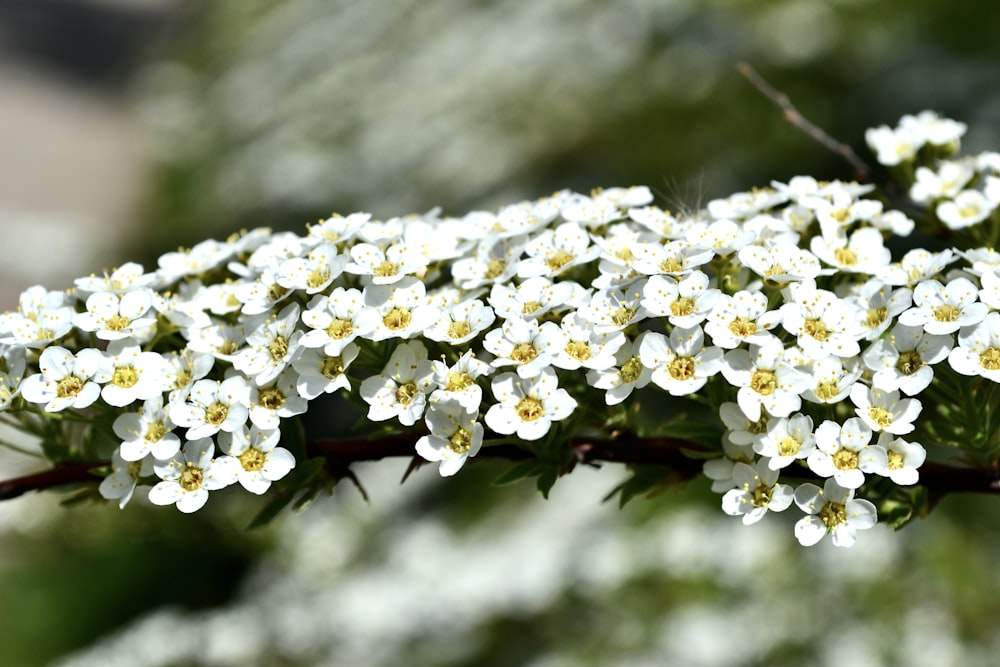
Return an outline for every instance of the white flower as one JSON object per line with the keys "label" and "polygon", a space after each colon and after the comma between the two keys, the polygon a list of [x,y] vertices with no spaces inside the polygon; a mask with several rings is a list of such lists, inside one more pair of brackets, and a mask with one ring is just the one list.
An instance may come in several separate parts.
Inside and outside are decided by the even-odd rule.
{"label": "white flower", "polygon": [[470,341],[492,325],[495,320],[494,310],[479,299],[462,301],[438,310],[439,320],[425,330],[423,334],[428,339],[457,345]]}
{"label": "white flower", "polygon": [[459,259],[452,264],[451,270],[454,281],[463,289],[470,290],[490,283],[504,284],[510,281],[518,272],[520,258],[527,242],[527,237],[523,235],[501,238],[494,234],[489,234],[480,240],[474,256]]}
{"label": "white flower", "polygon": [[346,217],[336,214],[314,225],[309,225],[307,240],[315,244],[322,242],[337,244],[352,240],[364,225],[371,219],[371,213],[351,213]]}
{"label": "white flower", "polygon": [[100,367],[102,356],[98,350],[91,348],[82,349],[74,355],[70,350],[56,345],[45,349],[41,354],[38,362],[41,373],[30,375],[23,380],[20,387],[22,397],[27,401],[34,403],[45,403],[45,412],[57,412],[68,408],[81,409],[87,407],[94,403],[100,395],[102,389],[92,379]]}
{"label": "white flower", "polygon": [[876,153],[876,158],[879,163],[886,166],[894,166],[913,159],[924,141],[912,131],[904,128],[894,129],[884,126],[868,129],[865,134],[866,141],[871,150]]}
{"label": "white flower", "polygon": [[933,335],[924,333],[922,327],[908,327],[898,323],[891,332],[888,338],[876,341],[862,356],[864,364],[868,369],[874,372],[872,379],[873,386],[886,391],[893,391],[897,389],[910,396],[918,394],[929,386],[933,378],[932,364],[938,363],[948,357],[954,343],[951,335]]}
{"label": "white flower", "polygon": [[255,494],[263,494],[269,489],[272,483],[285,477],[296,464],[294,457],[288,450],[277,446],[280,440],[280,430],[264,430],[254,425],[248,430],[244,425],[230,433],[221,433],[218,438],[220,447],[238,462],[237,481],[248,491]]}
{"label": "white flower", "polygon": [[220,266],[232,256],[235,250],[231,245],[210,239],[201,242],[189,249],[183,249],[173,252],[166,253],[158,258],[158,273],[163,280],[171,282],[185,276],[201,274]]}
{"label": "white flower", "polygon": [[164,408],[162,396],[146,399],[138,412],[120,414],[113,423],[113,431],[122,441],[119,451],[122,459],[130,462],[139,461],[151,454],[157,459],[163,460],[171,458],[179,451],[181,445],[179,437],[172,432],[176,425],[170,418]]}
{"label": "white flower", "polygon": [[809,483],[803,484],[797,488],[794,497],[796,504],[809,515],[796,522],[794,535],[802,546],[811,546],[819,542],[825,535],[830,534],[834,545],[840,547],[850,547],[855,544],[858,530],[869,529],[877,523],[877,514],[875,506],[867,500],[854,498],[854,490],[842,487],[831,479],[825,482],[823,489]]}
{"label": "white flower", "polygon": [[783,511],[791,505],[794,497],[794,490],[790,485],[776,483],[779,475],[778,470],[769,468],[766,459],[761,459],[755,467],[740,462],[733,464],[732,479],[737,488],[729,490],[722,498],[722,508],[730,516],[742,516],[743,525],[751,525],[761,520],[769,509],[775,511]]}
{"label": "white flower", "polygon": [[554,421],[559,421],[569,416],[577,406],[577,402],[563,389],[558,387],[558,382],[554,369],[546,368],[537,376],[525,380],[514,373],[503,373],[492,380],[491,389],[498,402],[490,407],[484,418],[488,427],[497,433],[506,435],[515,434],[522,440],[538,440],[545,436]]}
{"label": "white flower", "polygon": [[670,239],[680,239],[685,235],[686,225],[679,222],[677,218],[670,213],[655,206],[648,206],[639,208],[632,208],[628,210],[628,217],[643,227],[662,237]]}
{"label": "white flower", "polygon": [[736,402],[724,402],[719,407],[719,416],[728,431],[726,437],[734,446],[752,446],[755,452],[766,432],[770,420],[770,416],[767,412],[762,410],[758,419],[750,420]]}
{"label": "white flower", "polygon": [[790,333],[798,337],[798,344],[811,359],[819,359],[831,355],[844,358],[857,356],[861,349],[853,334],[855,314],[852,306],[827,290],[818,289],[812,279],[791,286],[793,300],[784,304],[780,309],[783,327]]}
{"label": "white flower", "polygon": [[915,181],[909,191],[910,198],[918,204],[927,205],[938,199],[955,197],[972,178],[975,174],[974,164],[966,160],[961,161],[943,160],[937,164],[937,171],[922,166],[917,168],[915,174]]}
{"label": "white flower", "polygon": [[245,332],[242,324],[230,325],[220,321],[216,321],[211,325],[204,328],[188,328],[182,330],[182,334],[188,341],[188,349],[193,352],[210,354],[216,359],[231,363],[245,340]]}
{"label": "white flower", "polygon": [[686,241],[675,240],[662,245],[657,243],[641,243],[634,248],[635,259],[632,264],[632,268],[637,272],[647,275],[666,274],[677,277],[684,275],[711,261],[715,255],[711,250],[694,246]]}
{"label": "white flower", "polygon": [[350,391],[351,385],[346,371],[359,354],[361,348],[352,343],[345,346],[338,355],[329,355],[324,351],[316,349],[302,349],[292,362],[292,366],[299,375],[295,386],[298,394],[306,400],[312,400],[325,393],[331,393],[340,389]]}
{"label": "white flower", "polygon": [[710,248],[717,256],[725,257],[754,242],[756,235],[744,226],[727,219],[721,219],[704,226],[688,228],[685,239],[695,247]]}
{"label": "white flower", "polygon": [[384,250],[378,246],[367,243],[359,243],[350,248],[350,255],[353,261],[346,265],[345,270],[350,273],[370,277],[371,283],[377,285],[389,285],[401,281],[405,276],[417,273],[427,265],[427,259],[417,250],[401,243],[392,245]]}
{"label": "white flower", "polygon": [[245,315],[257,315],[270,312],[281,302],[290,297],[294,292],[281,285],[278,281],[277,267],[265,267],[260,275],[250,281],[241,282],[234,291],[235,296],[243,305],[241,309]]}
{"label": "white flower", "polygon": [[640,389],[648,385],[652,378],[652,370],[643,365],[639,355],[639,350],[646,333],[642,333],[633,341],[625,340],[615,353],[613,366],[607,368],[593,369],[588,372],[586,377],[588,384],[598,389],[606,390],[605,399],[606,405],[616,405],[622,402],[631,394],[634,389]]}
{"label": "white flower", "polygon": [[916,248],[907,252],[898,264],[892,264],[883,271],[878,277],[890,285],[913,285],[923,280],[932,278],[943,270],[950,263],[955,259],[955,251],[948,249],[935,253],[920,248]]}
{"label": "white flower", "polygon": [[621,332],[597,333],[594,329],[594,325],[583,318],[573,311],[562,318],[561,326],[566,338],[565,346],[553,356],[552,363],[556,367],[571,370],[582,368],[601,370],[612,367],[616,364],[615,354],[628,339]]}
{"label": "white flower", "polygon": [[850,396],[856,407],[855,413],[874,431],[882,431],[896,435],[902,435],[912,432],[915,428],[913,422],[923,409],[919,400],[910,398],[900,400],[898,391],[886,391],[875,388],[870,389],[859,382],[852,389]]}
{"label": "white flower", "polygon": [[711,459],[704,462],[703,467],[703,473],[712,481],[711,490],[716,493],[724,493],[737,486],[733,476],[734,467],[738,463],[754,464],[753,451],[749,445],[735,445],[726,434],[722,440],[724,456],[719,458]]}
{"label": "white flower", "polygon": [[787,417],[801,406],[800,393],[808,388],[810,376],[792,367],[782,359],[784,348],[780,340],[774,339],[763,346],[751,345],[750,350],[736,349],[725,353],[721,371],[729,383],[738,388],[737,403],[751,421],[758,421],[763,407],[772,417]]}
{"label": "white flower", "polygon": [[69,333],[72,329],[75,312],[66,293],[62,291],[50,291],[41,286],[35,285],[21,293],[17,311],[0,313],[0,344],[16,344],[32,348],[43,347]]}
{"label": "white flower", "polygon": [[98,369],[94,376],[95,381],[104,385],[101,392],[102,399],[110,406],[123,407],[131,404],[137,400],[143,401],[161,396],[171,385],[171,368],[159,353],[143,352],[135,340],[129,338],[111,341],[103,355]]}
{"label": "white flower", "polygon": [[369,405],[368,419],[375,421],[384,421],[396,417],[403,426],[412,426],[423,414],[427,398],[427,394],[435,389],[433,367],[427,356],[427,350],[423,343],[416,341],[407,341],[397,346],[381,374],[367,378],[362,382],[359,393]]}
{"label": "white flower", "polygon": [[590,237],[579,224],[569,222],[558,226],[555,230],[545,230],[531,240],[524,248],[528,257],[520,261],[517,274],[523,278],[539,276],[555,276],[573,267],[588,263],[595,259],[600,253],[600,247],[590,245]]}
{"label": "white flower", "polygon": [[562,208],[561,214],[564,219],[571,222],[580,222],[589,226],[594,227],[622,219],[625,216],[614,199],[598,195],[592,198],[583,198]]}
{"label": "white flower", "polygon": [[846,420],[842,426],[834,421],[826,420],[815,431],[817,448],[810,454],[807,461],[810,469],[821,477],[832,477],[840,485],[849,489],[856,489],[864,483],[864,472],[881,474],[886,468],[888,462],[885,450],[877,445],[869,445],[872,435],[872,429],[863,421],[855,416]]}
{"label": "white flower", "polygon": [[814,236],[810,242],[810,249],[819,259],[836,268],[842,272],[876,274],[890,264],[892,254],[883,244],[882,232],[873,227],[863,227],[853,232],[849,238],[841,232],[832,235]]}
{"label": "white flower", "polygon": [[700,327],[688,329],[677,327],[670,334],[669,338],[654,332],[649,333],[642,339],[639,351],[642,365],[653,370],[651,380],[674,396],[685,396],[697,392],[706,382],[709,377],[719,372],[723,364],[723,351],[717,347],[704,348],[704,336]]}
{"label": "white flower", "polygon": [[608,333],[623,330],[631,324],[645,319],[648,315],[647,311],[641,304],[644,281],[640,280],[628,287],[601,290],[595,293],[588,304],[578,309],[578,315],[594,325],[595,332],[602,333]]}
{"label": "white flower", "polygon": [[987,305],[977,301],[978,290],[972,282],[965,278],[957,278],[943,285],[938,280],[925,280],[916,285],[913,296],[914,306],[900,314],[898,323],[908,326],[922,326],[928,334],[947,334],[980,322],[989,310]]}
{"label": "white flower", "polygon": [[6,410],[18,392],[18,388],[23,378],[26,366],[26,356],[24,347],[11,347],[4,349],[4,346],[0,345],[0,385],[0,411]]}
{"label": "white flower", "polygon": [[821,266],[814,254],[793,245],[782,244],[768,248],[755,245],[746,246],[740,249],[737,256],[740,262],[749,269],[769,282],[775,284],[798,281],[820,275]]}
{"label": "white flower", "polygon": [[983,221],[990,216],[996,206],[996,202],[987,197],[984,193],[977,190],[965,190],[956,195],[953,200],[945,200],[938,204],[936,211],[938,217],[951,231],[971,226]]}
{"label": "white flower", "polygon": [[430,396],[432,402],[437,401],[453,401],[459,403],[468,412],[477,414],[482,400],[482,389],[476,382],[477,378],[493,373],[493,368],[488,364],[477,359],[472,351],[467,351],[450,367],[443,361],[437,360],[431,361],[434,378],[434,384],[439,387]]}
{"label": "white flower", "polygon": [[214,435],[221,430],[230,432],[246,423],[249,413],[249,399],[250,387],[246,379],[241,376],[233,376],[221,382],[205,379],[195,382],[185,402],[172,404],[168,409],[170,418],[178,425],[188,429],[187,439],[199,439]]}
{"label": "white flower", "polygon": [[98,292],[108,292],[116,294],[123,294],[137,288],[152,286],[156,278],[156,274],[146,274],[142,265],[134,262],[130,262],[112,270],[111,274],[105,273],[102,277],[94,274],[74,280],[77,289],[86,294]]}
{"label": "white flower", "polygon": [[919,473],[918,469],[924,462],[926,458],[926,451],[920,444],[908,442],[889,433],[882,432],[879,436],[878,445],[886,449],[888,461],[886,469],[882,474],[889,477],[893,482],[899,485],[912,485],[919,482]]}
{"label": "white flower", "polygon": [[672,325],[680,327],[689,328],[700,325],[710,313],[722,294],[718,289],[709,288],[709,277],[701,271],[694,271],[678,281],[662,275],[654,275],[647,280],[643,287],[642,304],[651,315],[666,316]]}
{"label": "white flower", "polygon": [[577,284],[571,281],[564,281],[553,283],[546,277],[535,277],[523,281],[520,285],[513,287],[503,284],[493,284],[488,300],[497,315],[506,319],[515,318],[537,318],[549,311],[573,306],[580,298]]}
{"label": "white flower", "polygon": [[490,364],[495,367],[515,365],[518,375],[524,378],[537,376],[544,369],[552,365],[553,356],[561,351],[567,343],[566,334],[554,322],[547,322],[540,325],[534,320],[526,320],[514,317],[505,321],[501,329],[492,330],[487,334],[482,346],[496,357]]}
{"label": "white flower", "polygon": [[[386,285],[369,285],[364,291],[365,303],[377,312],[378,318],[371,318],[376,327],[368,337],[375,342],[393,338],[409,338],[418,335],[438,319],[437,309],[426,302],[426,289],[424,283],[413,277],[404,277],[394,284]],[[366,319],[365,326],[369,326]]]}
{"label": "white flower", "polygon": [[303,290],[308,294],[314,294],[324,290],[338,277],[342,274],[349,258],[345,255],[338,254],[336,246],[329,243],[322,243],[308,251],[305,257],[296,257],[285,260],[279,267],[277,274],[277,283],[283,287],[295,290]]}
{"label": "white flower", "polygon": [[962,328],[958,335],[959,346],[952,349],[948,357],[951,367],[958,373],[971,376],[979,375],[995,382],[1000,382],[1000,312],[990,312],[981,322],[973,326]]}
{"label": "white flower", "polygon": [[266,386],[251,385],[249,393],[249,419],[255,425],[264,430],[277,429],[281,418],[286,418],[304,413],[308,408],[308,401],[298,393],[299,377],[298,373],[292,369],[286,369]]}
{"label": "white flower", "polygon": [[168,402],[183,402],[187,397],[194,382],[207,376],[213,367],[215,362],[213,355],[206,353],[199,353],[189,349],[184,349],[178,352],[169,352],[162,355],[167,368],[167,388],[169,389]]}
{"label": "white flower", "polygon": [[807,415],[797,413],[788,417],[784,417],[767,421],[767,432],[754,443],[754,451],[767,459],[769,469],[777,470],[786,467],[796,460],[805,459],[812,453],[816,445],[812,419]]}
{"label": "white flower", "polygon": [[857,288],[856,292],[846,297],[845,300],[854,307],[856,328],[857,333],[867,340],[874,340],[882,335],[898,315],[910,307],[912,303],[912,292],[907,288],[893,289],[878,279],[872,279]]}
{"label": "white flower", "polygon": [[979,291],[979,295],[980,301],[986,304],[993,310],[1000,310],[1000,275],[998,275],[992,267],[983,271],[980,277],[982,287]]}
{"label": "white flower", "polygon": [[960,138],[965,134],[967,127],[964,123],[943,117],[934,111],[926,110],[914,115],[905,115],[901,117],[899,125],[900,129],[910,131],[922,141],[937,146],[945,146],[959,142]]}
{"label": "white flower", "polygon": [[458,401],[445,400],[432,402],[424,419],[430,433],[419,438],[415,446],[417,454],[429,461],[440,461],[439,474],[443,477],[454,475],[465,463],[468,458],[476,455],[481,447],[484,435],[484,428],[476,419],[476,413],[470,413]]}
{"label": "white flower", "polygon": [[246,326],[247,331],[246,346],[232,360],[234,368],[253,378],[257,386],[268,384],[284,370],[298,349],[301,332],[296,330],[300,310],[298,304],[292,303],[283,308],[276,316],[272,314],[261,314],[248,320]]}
{"label": "white flower", "polygon": [[73,319],[73,324],[85,332],[96,332],[97,337],[103,340],[114,340],[132,336],[141,341],[148,340],[150,328],[156,325],[155,313],[152,309],[153,291],[147,288],[141,288],[119,295],[109,292],[99,292],[91,295],[86,302],[86,312],[76,314]]}
{"label": "white flower", "polygon": [[301,319],[311,330],[303,334],[298,343],[307,348],[323,348],[327,356],[339,356],[345,347],[358,337],[366,337],[378,327],[379,316],[377,311],[364,305],[364,294],[359,290],[337,287],[328,295],[318,295],[309,302],[308,307],[302,314]]}
{"label": "white flower", "polygon": [[845,360],[832,356],[812,361],[810,370],[811,378],[808,389],[802,393],[803,398],[811,402],[832,405],[839,403],[846,398],[857,381],[863,373],[861,366],[854,358]]}
{"label": "white flower", "polygon": [[240,465],[235,458],[228,456],[213,458],[215,446],[211,438],[206,437],[187,442],[184,446],[183,451],[167,461],[154,463],[154,472],[163,480],[155,485],[149,492],[149,499],[151,503],[158,505],[176,504],[177,509],[185,513],[192,513],[203,507],[208,498],[209,491],[223,488],[237,482]]}
{"label": "white flower", "polygon": [[116,449],[112,454],[112,473],[106,476],[99,485],[98,490],[102,497],[109,500],[119,500],[119,506],[122,510],[131,499],[140,478],[149,476],[153,474],[153,461],[148,456],[141,461],[128,462],[124,460]]}
{"label": "white flower", "polygon": [[728,219],[737,220],[749,217],[759,212],[773,207],[787,201],[788,195],[770,188],[757,188],[751,191],[735,193],[725,198],[712,200],[707,205],[708,213],[715,219]]}
{"label": "white flower", "polygon": [[767,311],[767,298],[762,292],[750,292],[742,290],[731,296],[722,294],[708,317],[704,328],[714,344],[722,348],[731,349],[746,343],[759,346],[776,339],[770,331],[782,320],[778,311]]}

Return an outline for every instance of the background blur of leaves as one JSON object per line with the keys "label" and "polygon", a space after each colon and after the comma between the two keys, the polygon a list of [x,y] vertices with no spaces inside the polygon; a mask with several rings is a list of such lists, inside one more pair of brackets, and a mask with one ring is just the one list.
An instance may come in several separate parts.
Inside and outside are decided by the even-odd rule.
{"label": "background blur of leaves", "polygon": [[[137,257],[151,267],[163,251],[258,225],[292,230],[331,213],[366,210],[384,218],[441,206],[450,215],[568,188],[650,184],[669,208],[697,207],[711,198],[799,174],[849,179],[850,169],[796,132],[734,72],[737,61],[750,61],[818,124],[865,155],[862,130],[929,107],[968,123],[967,149],[1000,149],[1000,13],[992,2],[763,0],[558,0],[534,3],[445,0],[159,2],[145,25],[146,42],[122,47],[139,55],[128,67],[84,69],[86,57],[96,58],[116,19],[138,10],[129,0],[24,2],[0,1],[0,36],[26,36],[45,11],[60,11],[78,27],[82,11],[99,7],[91,35],[61,74],[97,83],[96,94],[123,99],[142,125],[148,170],[130,226],[102,232],[87,248],[94,270]],[[623,477],[620,469],[577,471],[542,502],[529,484],[489,488],[506,466],[479,462],[447,481],[428,466],[400,489],[403,461],[358,470],[374,500],[367,507],[350,488],[260,532],[241,531],[260,504],[237,493],[218,495],[194,518],[134,502],[124,513],[111,506],[55,507],[56,497],[30,497],[0,506],[0,662],[10,666],[44,664],[77,649],[64,664],[87,665],[613,665],[949,665],[995,665],[1000,512],[994,499],[948,498],[930,519],[897,534],[872,530],[853,551],[797,547],[788,517],[773,516],[751,530],[724,516],[702,482],[618,509],[598,501]],[[9,214],[0,226],[23,239],[37,221]],[[51,38],[30,53],[37,61],[66,44]]]}

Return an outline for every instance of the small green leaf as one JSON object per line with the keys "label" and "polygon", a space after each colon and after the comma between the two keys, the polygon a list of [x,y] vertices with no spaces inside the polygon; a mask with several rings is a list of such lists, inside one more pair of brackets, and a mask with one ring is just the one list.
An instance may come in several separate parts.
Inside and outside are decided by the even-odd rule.
{"label": "small green leaf", "polygon": [[537,489],[545,499],[548,499],[549,493],[551,489],[554,485],[558,478],[561,470],[555,466],[547,465],[538,476],[536,482]]}
{"label": "small green leaf", "polygon": [[501,486],[515,483],[526,478],[537,476],[541,471],[544,465],[536,459],[530,459],[518,463],[513,466],[494,480],[493,484],[497,486]]}

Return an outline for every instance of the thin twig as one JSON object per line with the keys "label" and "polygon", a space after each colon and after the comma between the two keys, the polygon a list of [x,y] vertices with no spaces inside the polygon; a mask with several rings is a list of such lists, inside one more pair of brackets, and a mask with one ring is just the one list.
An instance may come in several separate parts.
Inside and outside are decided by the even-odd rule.
{"label": "thin twig", "polygon": [[762,94],[774,103],[782,112],[783,119],[829,150],[840,156],[850,164],[855,172],[855,178],[860,182],[868,182],[871,178],[871,170],[867,164],[859,158],[850,145],[838,141],[803,116],[791,102],[787,95],[774,87],[766,80],[748,63],[740,63],[737,67],[738,71]]}
{"label": "thin twig", "polygon": [[[704,447],[694,442],[673,438],[640,438],[625,433],[621,437],[610,439],[577,438],[571,442],[572,460],[566,471],[574,465],[607,462],[640,465],[658,465],[668,467],[681,479],[693,479],[701,473],[702,461],[688,457],[688,451],[706,451]],[[309,442],[307,448],[310,455],[325,457],[328,468],[342,474],[353,463],[400,457],[412,458],[417,435],[404,433],[375,440],[357,439]],[[928,489],[936,499],[952,493],[972,493],[1000,495],[1000,484],[995,475],[986,470],[929,462],[920,467],[920,484]],[[93,469],[106,466],[107,462],[62,464],[49,470],[0,482],[0,500],[12,499],[27,492],[84,482],[97,482]],[[507,444],[483,448],[476,457],[520,461],[530,459],[534,455],[522,448]],[[816,482],[821,480],[808,469],[793,466],[782,470],[782,477]]]}

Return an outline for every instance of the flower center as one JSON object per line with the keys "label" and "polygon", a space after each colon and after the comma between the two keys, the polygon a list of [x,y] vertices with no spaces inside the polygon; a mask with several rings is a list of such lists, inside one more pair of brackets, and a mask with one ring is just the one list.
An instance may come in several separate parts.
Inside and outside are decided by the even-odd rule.
{"label": "flower center", "polygon": [[215,402],[207,407],[205,410],[205,418],[207,423],[218,426],[224,422],[228,415],[228,406],[219,402]]}
{"label": "flower center", "polygon": [[129,326],[130,321],[127,317],[117,314],[109,318],[105,322],[105,328],[108,330],[117,332],[123,330]]}
{"label": "flower center", "polygon": [[891,449],[887,451],[888,461],[887,466],[889,470],[898,470],[904,467],[904,458],[901,452]]}
{"label": "flower center", "polygon": [[453,339],[459,339],[468,336],[471,332],[471,327],[467,321],[454,321],[449,325],[448,332],[449,337]]}
{"label": "flower center", "polygon": [[409,310],[397,307],[394,307],[384,316],[383,321],[384,325],[391,330],[400,330],[408,327],[411,321],[411,314]]}
{"label": "flower center", "polygon": [[192,463],[188,462],[180,477],[179,482],[180,486],[186,491],[190,492],[196,490],[201,487],[203,480],[203,472],[202,468],[196,466]]}
{"label": "flower center", "polygon": [[558,271],[573,260],[573,255],[562,250],[558,250],[547,254],[546,263],[553,272]]}
{"label": "flower center", "polygon": [[531,343],[520,343],[515,346],[510,358],[514,361],[522,364],[532,362],[537,356],[537,351]]}
{"label": "flower center", "polygon": [[321,364],[321,373],[328,379],[334,379],[340,376],[344,373],[344,366],[342,357],[326,357]]}
{"label": "flower center", "polygon": [[731,321],[728,328],[736,337],[744,338],[754,334],[757,328],[755,322],[744,316],[740,316]]}
{"label": "flower center", "polygon": [[900,353],[899,358],[896,364],[896,368],[898,372],[904,375],[912,375],[924,364],[920,355],[915,349],[910,351],[905,351]]}
{"label": "flower center", "polygon": [[819,518],[829,530],[833,529],[839,525],[845,524],[847,519],[846,506],[840,503],[826,502],[818,514]]}
{"label": "flower center", "polygon": [[278,410],[285,402],[285,395],[281,390],[275,387],[270,387],[260,391],[258,396],[259,404],[263,407],[269,410]]}
{"label": "flower center", "polygon": [[387,260],[384,260],[373,269],[373,275],[379,277],[386,277],[395,276],[398,271],[398,265]]}
{"label": "flower center", "polygon": [[884,408],[875,406],[869,408],[868,413],[873,422],[883,429],[891,425],[893,421],[892,414]]}
{"label": "flower center", "polygon": [[674,256],[663,261],[660,265],[659,269],[665,273],[681,273],[684,269],[684,264],[678,257]]}
{"label": "flower center", "polygon": [[640,377],[643,367],[639,358],[640,357],[632,357],[619,369],[619,374],[622,384],[634,383]]}
{"label": "flower center", "polygon": [[535,398],[529,396],[521,399],[515,408],[515,410],[520,419],[527,422],[534,421],[540,418],[544,415],[544,407],[541,401]]}
{"label": "flower center", "polygon": [[447,448],[459,455],[466,454],[471,448],[472,437],[470,431],[460,427],[450,436]]}
{"label": "flower center", "polygon": [[834,400],[838,393],[838,383],[831,381],[819,383],[815,391],[816,396],[822,401],[827,402]]}
{"label": "flower center", "polygon": [[341,340],[350,336],[353,332],[353,323],[351,320],[343,319],[334,319],[326,329],[326,332],[332,339]]}
{"label": "flower center", "polygon": [[773,493],[773,487],[761,483],[756,486],[752,493],[751,501],[754,506],[759,507],[767,507],[771,500]]}
{"label": "flower center", "polygon": [[778,443],[778,452],[779,456],[787,457],[794,456],[801,450],[801,441],[790,436],[787,436]]}
{"label": "flower center", "polygon": [[269,344],[268,349],[273,360],[276,362],[283,360],[288,351],[288,340],[284,337],[279,335]]}
{"label": "flower center", "polygon": [[112,375],[111,382],[115,385],[124,388],[129,388],[135,385],[138,381],[138,375],[133,366],[116,367]]}
{"label": "flower center", "polygon": [[886,307],[868,308],[864,322],[865,327],[873,330],[885,322],[888,316],[888,311]]}
{"label": "flower center", "polygon": [[936,320],[942,322],[953,322],[957,320],[960,314],[960,310],[956,306],[949,304],[942,304],[935,309],[933,313]]}
{"label": "flower center", "polygon": [[592,357],[588,343],[583,341],[570,341],[565,348],[567,355],[579,362],[583,362],[588,360]]}
{"label": "flower center", "polygon": [[777,389],[777,382],[776,377],[773,371],[763,369],[759,369],[752,375],[750,386],[755,392],[765,396],[771,395]]}
{"label": "flower center", "polygon": [[626,326],[636,314],[636,310],[625,306],[620,306],[613,314],[611,320],[617,326]]}
{"label": "flower center", "polygon": [[825,342],[828,338],[829,333],[824,322],[817,318],[805,320],[804,329],[808,335],[821,342]]}
{"label": "flower center", "polygon": [[419,392],[415,383],[411,382],[407,382],[399,387],[395,393],[396,401],[403,406],[407,406],[412,402]]}
{"label": "flower center", "polygon": [[64,398],[78,395],[84,386],[84,381],[80,378],[74,375],[69,375],[60,380],[57,384],[56,393],[59,398]]}
{"label": "flower center", "polygon": [[254,447],[250,447],[239,456],[239,460],[244,470],[252,472],[261,470],[266,462],[266,456],[264,452]]}
{"label": "flower center", "polygon": [[315,269],[309,273],[306,282],[308,289],[318,289],[328,282],[331,274],[327,268],[322,268],[320,269]]}
{"label": "flower center", "polygon": [[464,391],[474,385],[474,380],[468,373],[464,372],[460,373],[448,373],[448,380],[445,391],[456,392]]}
{"label": "flower center", "polygon": [[288,289],[276,283],[274,283],[268,287],[267,294],[267,300],[271,302],[275,302],[281,299],[288,293]]}
{"label": "flower center", "polygon": [[980,354],[980,363],[983,368],[990,371],[1000,370],[1000,349],[993,347],[989,347]]}
{"label": "flower center", "polygon": [[681,297],[670,304],[670,309],[673,316],[690,316],[694,311],[694,301],[685,297]]}
{"label": "flower center", "polygon": [[530,315],[534,313],[542,307],[541,303],[537,301],[529,301],[524,303],[522,310],[522,315]]}
{"label": "flower center", "polygon": [[493,280],[503,274],[506,267],[506,263],[499,259],[494,258],[487,263],[487,267],[485,275],[485,278]]}
{"label": "flower center", "polygon": [[684,381],[689,380],[695,376],[695,360],[691,357],[678,356],[668,364],[667,370],[672,379],[679,381]]}
{"label": "flower center", "polygon": [[834,257],[839,264],[847,266],[853,266],[857,264],[857,258],[854,252],[850,249],[845,247],[846,248],[838,248],[834,250]]}
{"label": "flower center", "polygon": [[858,468],[859,457],[857,452],[844,448],[840,448],[832,457],[833,463],[838,470],[852,470]]}
{"label": "flower center", "polygon": [[155,443],[160,441],[166,433],[166,428],[163,421],[158,421],[148,424],[144,439],[148,443]]}

